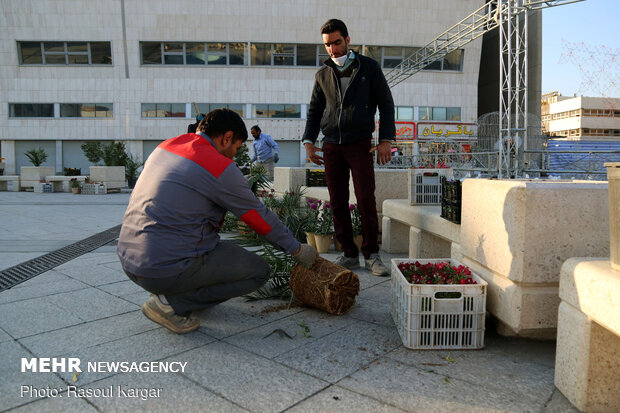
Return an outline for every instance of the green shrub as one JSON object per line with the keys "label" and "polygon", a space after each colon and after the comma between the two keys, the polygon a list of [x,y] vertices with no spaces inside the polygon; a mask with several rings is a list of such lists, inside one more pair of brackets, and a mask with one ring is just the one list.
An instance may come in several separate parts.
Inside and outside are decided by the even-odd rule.
{"label": "green shrub", "polygon": [[45,150],[39,147],[38,149],[31,149],[24,153],[29,160],[33,165],[33,166],[37,167],[44,163],[46,161],[47,157]]}

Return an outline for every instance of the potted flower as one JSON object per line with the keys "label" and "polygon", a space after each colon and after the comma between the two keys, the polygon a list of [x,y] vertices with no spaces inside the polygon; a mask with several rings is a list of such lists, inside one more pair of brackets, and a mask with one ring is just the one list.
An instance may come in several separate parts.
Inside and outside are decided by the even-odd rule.
{"label": "potted flower", "polygon": [[355,243],[359,250],[361,250],[361,246],[363,241],[362,228],[361,215],[358,206],[355,204],[350,204],[349,208],[351,216],[353,239]]}
{"label": "potted flower", "polygon": [[307,198],[306,209],[307,207],[306,216],[305,231],[307,243],[312,246],[316,248],[317,247],[316,243],[315,234],[318,223],[319,209],[322,203],[322,200],[316,200],[312,198]]}
{"label": "potted flower", "polygon": [[73,194],[80,194],[81,192],[80,182],[76,179],[78,178],[71,178],[70,180],[71,190]]}
{"label": "potted flower", "polygon": [[333,215],[330,203],[325,201],[320,211],[315,232],[315,239],[318,253],[324,253],[328,252],[333,232]]}

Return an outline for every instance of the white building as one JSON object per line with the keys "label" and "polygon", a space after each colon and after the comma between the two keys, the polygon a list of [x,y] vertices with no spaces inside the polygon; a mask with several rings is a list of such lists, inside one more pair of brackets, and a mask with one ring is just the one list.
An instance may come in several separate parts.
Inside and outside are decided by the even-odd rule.
{"label": "white building", "polygon": [[575,96],[570,98],[555,92],[543,95],[541,112],[544,131],[552,137],[565,138],[573,140],[620,141],[620,98],[594,97]]}
{"label": "white building", "polygon": [[[61,172],[63,167],[78,167],[87,172],[89,164],[79,147],[85,140],[124,141],[131,153],[145,159],[161,141],[182,134],[195,117],[192,101],[203,112],[225,105],[239,112],[249,126],[256,124],[277,140],[281,148],[280,166],[296,166],[305,163],[305,153],[300,143],[315,73],[326,55],[318,29],[328,18],[340,18],[347,24],[354,49],[379,60],[386,70],[485,3],[481,0],[400,0],[381,2],[366,0],[337,4],[330,1],[198,0],[0,0],[0,150],[0,156],[6,158],[6,173],[19,173],[19,167],[29,164],[23,152],[32,148],[43,147],[49,156],[46,164]],[[497,35],[490,32],[393,88],[397,120],[430,125],[435,121],[441,130],[457,129],[457,125],[471,126],[482,113],[497,109]],[[530,75],[530,96],[534,103],[540,100],[540,18],[531,20]]]}

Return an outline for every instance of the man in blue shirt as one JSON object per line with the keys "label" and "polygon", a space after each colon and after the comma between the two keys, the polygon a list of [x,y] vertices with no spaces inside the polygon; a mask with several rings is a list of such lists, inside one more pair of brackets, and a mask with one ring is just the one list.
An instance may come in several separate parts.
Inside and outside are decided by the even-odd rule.
{"label": "man in blue shirt", "polygon": [[251,129],[251,133],[255,140],[253,144],[254,152],[251,158],[251,162],[257,161],[258,165],[263,166],[269,175],[272,181],[274,177],[274,166],[279,160],[279,148],[276,142],[268,135],[263,133],[258,125],[254,125]]}

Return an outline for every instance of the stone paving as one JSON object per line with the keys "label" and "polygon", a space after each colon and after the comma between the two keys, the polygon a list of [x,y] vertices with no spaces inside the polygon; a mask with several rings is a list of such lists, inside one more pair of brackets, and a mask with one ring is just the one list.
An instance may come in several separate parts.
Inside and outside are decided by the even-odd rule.
{"label": "stone paving", "polygon": [[[0,411],[69,412],[109,411],[308,412],[400,412],[404,411],[515,412],[577,412],[553,385],[555,343],[498,337],[487,319],[486,348],[478,351],[414,351],[404,348],[389,312],[389,278],[375,277],[365,270],[358,270],[362,290],[353,311],[341,317],[302,307],[285,308],[277,301],[253,301],[235,298],[202,313],[200,330],[179,337],[144,317],[139,308],[149,295],[125,277],[112,246],[104,246],[0,293]],[[104,195],[41,194],[0,192],[0,270],[82,239],[120,223],[129,197],[127,193]],[[117,372],[49,373],[21,372],[21,359],[35,357],[80,358],[82,368],[89,362],[145,362],[156,361],[186,363],[183,372]],[[337,256],[332,250],[323,256],[331,260]],[[293,338],[272,333],[279,328]],[[382,253],[385,262],[394,256]],[[141,393],[131,389],[151,389]]]}

